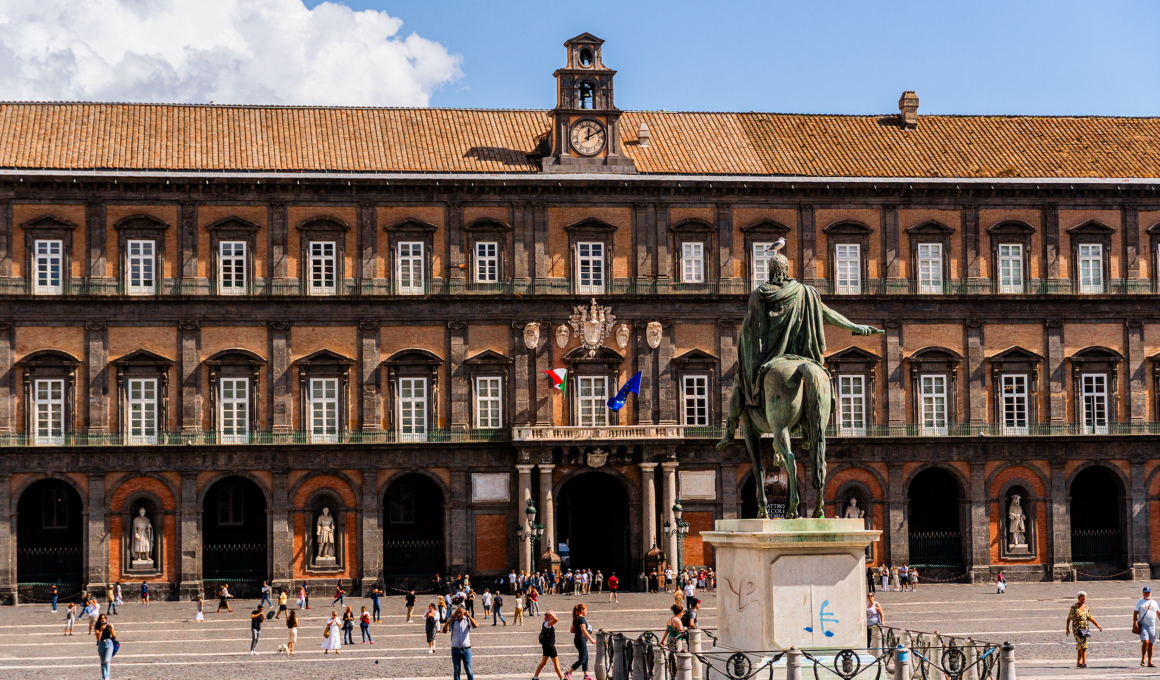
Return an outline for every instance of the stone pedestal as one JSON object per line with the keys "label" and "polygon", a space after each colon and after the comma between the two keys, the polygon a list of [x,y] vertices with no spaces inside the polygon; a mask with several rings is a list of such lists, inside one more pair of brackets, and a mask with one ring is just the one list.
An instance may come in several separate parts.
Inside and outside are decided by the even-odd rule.
{"label": "stone pedestal", "polygon": [[793,645],[800,649],[860,648],[866,646],[865,619],[866,578],[865,550],[882,532],[866,529],[863,519],[816,519],[770,520],[717,520],[714,532],[701,532],[702,539],[714,545],[718,580],[719,646],[743,650],[787,650]]}

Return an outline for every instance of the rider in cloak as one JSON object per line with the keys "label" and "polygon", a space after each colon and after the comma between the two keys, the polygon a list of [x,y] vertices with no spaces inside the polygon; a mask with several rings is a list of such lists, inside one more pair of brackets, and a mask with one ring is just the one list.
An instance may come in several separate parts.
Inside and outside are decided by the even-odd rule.
{"label": "rider in cloak", "polygon": [[773,246],[769,266],[769,279],[751,293],[739,340],[737,377],[730,401],[723,444],[732,441],[740,418],[745,410],[755,410],[764,415],[766,401],[763,394],[764,375],[776,362],[791,360],[808,361],[823,367],[826,346],[823,322],[852,331],[854,335],[869,335],[883,332],[871,326],[855,324],[824,304],[815,288],[789,278],[789,261],[778,251],[786,244],[783,237]]}

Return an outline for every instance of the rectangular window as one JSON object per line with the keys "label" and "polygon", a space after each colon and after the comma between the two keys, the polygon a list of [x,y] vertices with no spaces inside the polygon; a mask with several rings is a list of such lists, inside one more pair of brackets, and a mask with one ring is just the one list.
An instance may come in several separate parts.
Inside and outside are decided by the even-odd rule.
{"label": "rectangular window", "polygon": [[1080,293],[1103,293],[1102,269],[1102,244],[1079,244],[1078,249],[1080,288]]}
{"label": "rectangular window", "polygon": [[424,264],[424,244],[420,242],[400,242],[398,246],[398,270],[397,274],[399,294],[415,294],[420,295],[425,293]]}
{"label": "rectangular window", "polygon": [[946,387],[947,375],[922,375],[920,378],[922,430],[923,435],[947,435],[947,392]]}
{"label": "rectangular window", "polygon": [[605,284],[604,269],[604,243],[577,243],[577,252],[578,292],[582,294],[589,293],[603,293]]}
{"label": "rectangular window", "polygon": [[709,425],[707,376],[684,376],[683,381],[684,424],[694,426],[705,426]]}
{"label": "rectangular window", "polygon": [[941,294],[943,290],[943,264],[942,243],[919,244],[917,255],[919,294]]}
{"label": "rectangular window", "polygon": [[130,444],[155,444],[157,440],[157,379],[131,379],[127,381],[128,435]]}
{"label": "rectangular window", "polygon": [[851,436],[861,436],[865,434],[865,377],[861,375],[840,375],[838,387],[839,411],[839,428],[840,434]]}
{"label": "rectangular window", "polygon": [[861,285],[861,275],[860,244],[835,244],[836,294],[854,295],[860,293]]}
{"label": "rectangular window", "polygon": [[236,486],[226,486],[220,488],[218,494],[218,526],[241,526],[244,520],[243,509],[243,488]]}
{"label": "rectangular window", "polygon": [[1001,375],[1003,422],[1004,434],[1028,434],[1028,400],[1027,375]]}
{"label": "rectangular window", "polygon": [[65,380],[61,379],[37,379],[33,383],[32,427],[36,445],[59,445],[64,443]]}
{"label": "rectangular window", "polygon": [[583,427],[602,427],[608,425],[607,398],[608,400],[607,377],[578,377],[577,382],[579,387],[578,392],[579,425]]}
{"label": "rectangular window", "polygon": [[704,247],[703,243],[697,242],[682,243],[682,282],[687,283],[701,283],[705,281],[704,272]]}
{"label": "rectangular window", "polygon": [[314,378],[309,380],[309,392],[308,396],[310,408],[311,430],[311,442],[336,443],[338,439],[338,410],[339,382],[337,378]]}
{"label": "rectangular window", "polygon": [[753,243],[753,289],[757,288],[769,279],[770,264],[773,253],[772,249],[773,243]]}
{"label": "rectangular window", "polygon": [[130,240],[127,244],[128,249],[127,260],[127,277],[128,295],[150,295],[155,293],[155,241]]}
{"label": "rectangular window", "polygon": [[35,276],[34,293],[39,294],[48,294],[59,295],[63,293],[63,240],[35,240],[34,245],[34,262]]}
{"label": "rectangular window", "polygon": [[1024,293],[1023,268],[1023,246],[1018,244],[1000,244],[999,249],[999,281],[1001,293]]}
{"label": "rectangular window", "polygon": [[476,427],[482,429],[497,429],[502,428],[501,377],[481,377],[476,379]]}
{"label": "rectangular window", "polygon": [[310,274],[309,293],[313,295],[332,295],[337,292],[336,275],[336,242],[310,242]]}
{"label": "rectangular window", "polygon": [[427,403],[426,378],[399,378],[399,429],[401,441],[426,441],[427,433]]}
{"label": "rectangular window", "polygon": [[219,430],[223,443],[243,443],[247,440],[249,411],[248,394],[248,378],[222,378],[220,382]]}
{"label": "rectangular window", "polygon": [[1107,374],[1083,374],[1081,378],[1084,432],[1088,434],[1107,434],[1108,413]]}
{"label": "rectangular window", "polygon": [[480,242],[475,245],[476,261],[476,281],[482,283],[491,283],[498,282],[498,244],[495,242]]}
{"label": "rectangular window", "polygon": [[246,242],[221,242],[219,246],[220,290],[222,294],[231,295],[243,295],[246,291]]}

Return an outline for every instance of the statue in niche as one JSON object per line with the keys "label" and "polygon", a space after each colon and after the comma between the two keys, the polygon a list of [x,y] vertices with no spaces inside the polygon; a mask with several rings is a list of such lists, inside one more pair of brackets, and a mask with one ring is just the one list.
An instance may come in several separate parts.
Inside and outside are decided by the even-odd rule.
{"label": "statue in niche", "polygon": [[318,547],[317,558],[316,562],[335,562],[335,557],[334,541],[335,525],[334,519],[330,514],[328,508],[324,507],[317,521],[316,530],[316,538]]}
{"label": "statue in niche", "polygon": [[1020,496],[1016,494],[1011,496],[1008,512],[1009,549],[1014,549],[1018,547],[1026,547],[1026,516],[1021,506]]}
{"label": "statue in niche", "polygon": [[132,526],[132,536],[131,551],[133,567],[152,567],[154,563],[152,558],[154,537],[152,523],[146,516],[146,511],[143,507],[138,510],[138,516],[133,519]]}
{"label": "statue in niche", "polygon": [[858,507],[858,502],[856,497],[850,497],[848,500],[848,504],[844,512],[843,517],[846,519],[860,519],[864,518],[865,511]]}

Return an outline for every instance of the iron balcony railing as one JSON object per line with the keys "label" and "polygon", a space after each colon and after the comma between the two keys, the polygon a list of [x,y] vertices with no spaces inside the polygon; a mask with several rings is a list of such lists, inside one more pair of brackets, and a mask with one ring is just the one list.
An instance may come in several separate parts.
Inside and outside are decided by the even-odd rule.
{"label": "iron balcony railing", "polygon": [[60,436],[41,437],[24,433],[0,434],[0,447],[50,446],[169,446],[270,445],[322,444],[471,443],[504,442],[510,440],[511,431],[506,429],[459,429],[441,428],[428,430],[422,434],[402,433],[394,430],[378,431],[348,431],[320,436],[305,431],[283,432],[268,432],[262,431],[239,435],[204,432],[159,432],[153,437],[132,436],[118,433],[97,434],[85,433],[66,433]]}
{"label": "iron balcony railing", "polygon": [[586,427],[578,426],[518,427],[512,429],[512,440],[518,442],[553,441],[624,440],[691,439],[713,439],[722,437],[722,428],[710,426],[658,425],[626,425],[622,426],[608,426]]}

